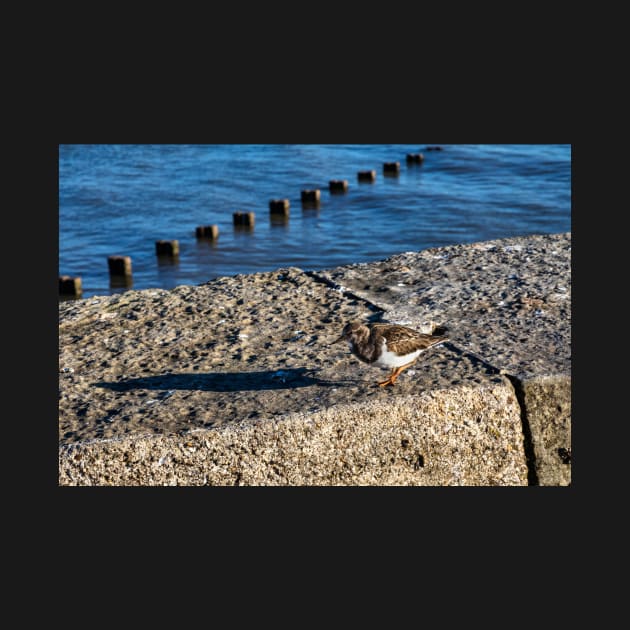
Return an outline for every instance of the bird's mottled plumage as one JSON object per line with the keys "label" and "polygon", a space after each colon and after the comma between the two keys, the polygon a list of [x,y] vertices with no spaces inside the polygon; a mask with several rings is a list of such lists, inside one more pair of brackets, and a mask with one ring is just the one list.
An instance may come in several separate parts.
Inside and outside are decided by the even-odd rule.
{"label": "bird's mottled plumage", "polygon": [[412,365],[418,358],[423,351],[432,346],[447,341],[447,337],[422,333],[405,326],[394,324],[377,323],[365,325],[359,322],[351,322],[345,325],[341,335],[336,341],[346,340],[352,353],[360,360],[370,365],[392,369],[389,379],[379,383],[380,386],[393,385],[402,371]]}

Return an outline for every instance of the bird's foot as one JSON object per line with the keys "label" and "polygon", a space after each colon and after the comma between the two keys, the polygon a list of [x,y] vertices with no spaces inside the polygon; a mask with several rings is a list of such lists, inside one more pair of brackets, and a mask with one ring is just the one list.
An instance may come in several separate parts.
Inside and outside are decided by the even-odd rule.
{"label": "bird's foot", "polygon": [[386,380],[378,383],[378,386],[382,387],[390,385],[391,386],[393,386],[395,383],[395,379],[392,379],[391,377]]}

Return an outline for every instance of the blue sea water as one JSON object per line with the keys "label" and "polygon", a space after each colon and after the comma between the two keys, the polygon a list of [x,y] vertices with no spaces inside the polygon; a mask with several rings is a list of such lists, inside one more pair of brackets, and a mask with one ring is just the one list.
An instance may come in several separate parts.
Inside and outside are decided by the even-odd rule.
{"label": "blue sea water", "polygon": [[[169,288],[184,284],[199,284],[218,277],[296,266],[306,270],[319,270],[352,263],[380,260],[401,252],[515,236],[571,232],[571,145],[440,145],[440,150],[429,150],[424,144],[288,145],[59,145],[59,275],[81,276],[84,298],[132,289]],[[132,260],[132,284],[120,287],[109,277],[108,256],[130,256]],[[156,240],[179,240],[180,255],[171,260],[156,256]],[[269,214],[269,200],[290,199],[289,218],[282,223]],[[317,209],[302,208],[301,190],[320,189],[322,198]],[[238,211],[256,213],[252,230],[234,227],[232,214]],[[195,237],[196,226],[217,225],[220,233],[215,242]],[[329,181],[347,179],[348,191],[340,195],[329,192]],[[357,172],[363,170],[376,170],[374,183],[358,183]],[[385,176],[383,163],[400,162],[399,175]],[[425,155],[422,164],[407,164],[406,155],[416,153]]]}

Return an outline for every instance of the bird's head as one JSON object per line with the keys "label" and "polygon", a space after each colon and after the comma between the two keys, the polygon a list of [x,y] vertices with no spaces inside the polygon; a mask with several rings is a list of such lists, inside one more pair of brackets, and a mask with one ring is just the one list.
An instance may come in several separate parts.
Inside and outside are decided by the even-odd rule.
{"label": "bird's head", "polygon": [[352,343],[360,333],[364,331],[368,331],[367,327],[363,324],[359,322],[348,322],[344,327],[340,336],[332,343],[337,343],[344,340],[348,342],[348,343]]}

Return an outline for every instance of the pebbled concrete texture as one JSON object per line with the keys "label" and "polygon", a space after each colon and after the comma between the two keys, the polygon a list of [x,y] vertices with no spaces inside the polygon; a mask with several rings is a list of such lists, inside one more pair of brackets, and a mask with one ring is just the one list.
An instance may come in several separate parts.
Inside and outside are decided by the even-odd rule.
{"label": "pebbled concrete texture", "polygon": [[522,403],[526,435],[532,443],[528,445],[528,458],[533,469],[530,473],[530,482],[542,485],[566,485],[570,483],[571,461],[571,233],[514,238],[400,254],[378,263],[350,265],[318,273],[335,286],[378,304],[384,311],[384,317],[389,321],[431,330],[435,324],[446,328],[448,336],[462,352],[476,355],[510,378]]}
{"label": "pebbled concrete texture", "polygon": [[571,379],[567,376],[528,378],[522,384],[521,404],[526,415],[526,420],[531,436],[533,453],[528,455],[532,459],[535,473],[532,483],[540,485],[570,485],[571,479]]}
{"label": "pebbled concrete texture", "polygon": [[[401,254],[386,260],[309,273],[295,268],[218,279],[198,286],[181,286],[169,291],[147,290],[59,303],[59,485],[566,485],[570,483],[570,356],[570,234],[522,237]],[[389,389],[374,386],[385,373],[358,362],[343,344],[331,344],[350,319],[402,323],[430,332],[446,329],[451,341],[430,350]]]}
{"label": "pebbled concrete texture", "polygon": [[65,485],[470,485],[527,485],[527,474],[518,404],[509,386],[498,384],[491,387],[465,387],[397,398],[385,406],[377,401],[335,406],[313,413],[293,413],[279,419],[242,422],[213,429],[199,429],[186,435],[104,440],[66,446],[60,450],[60,484]]}

